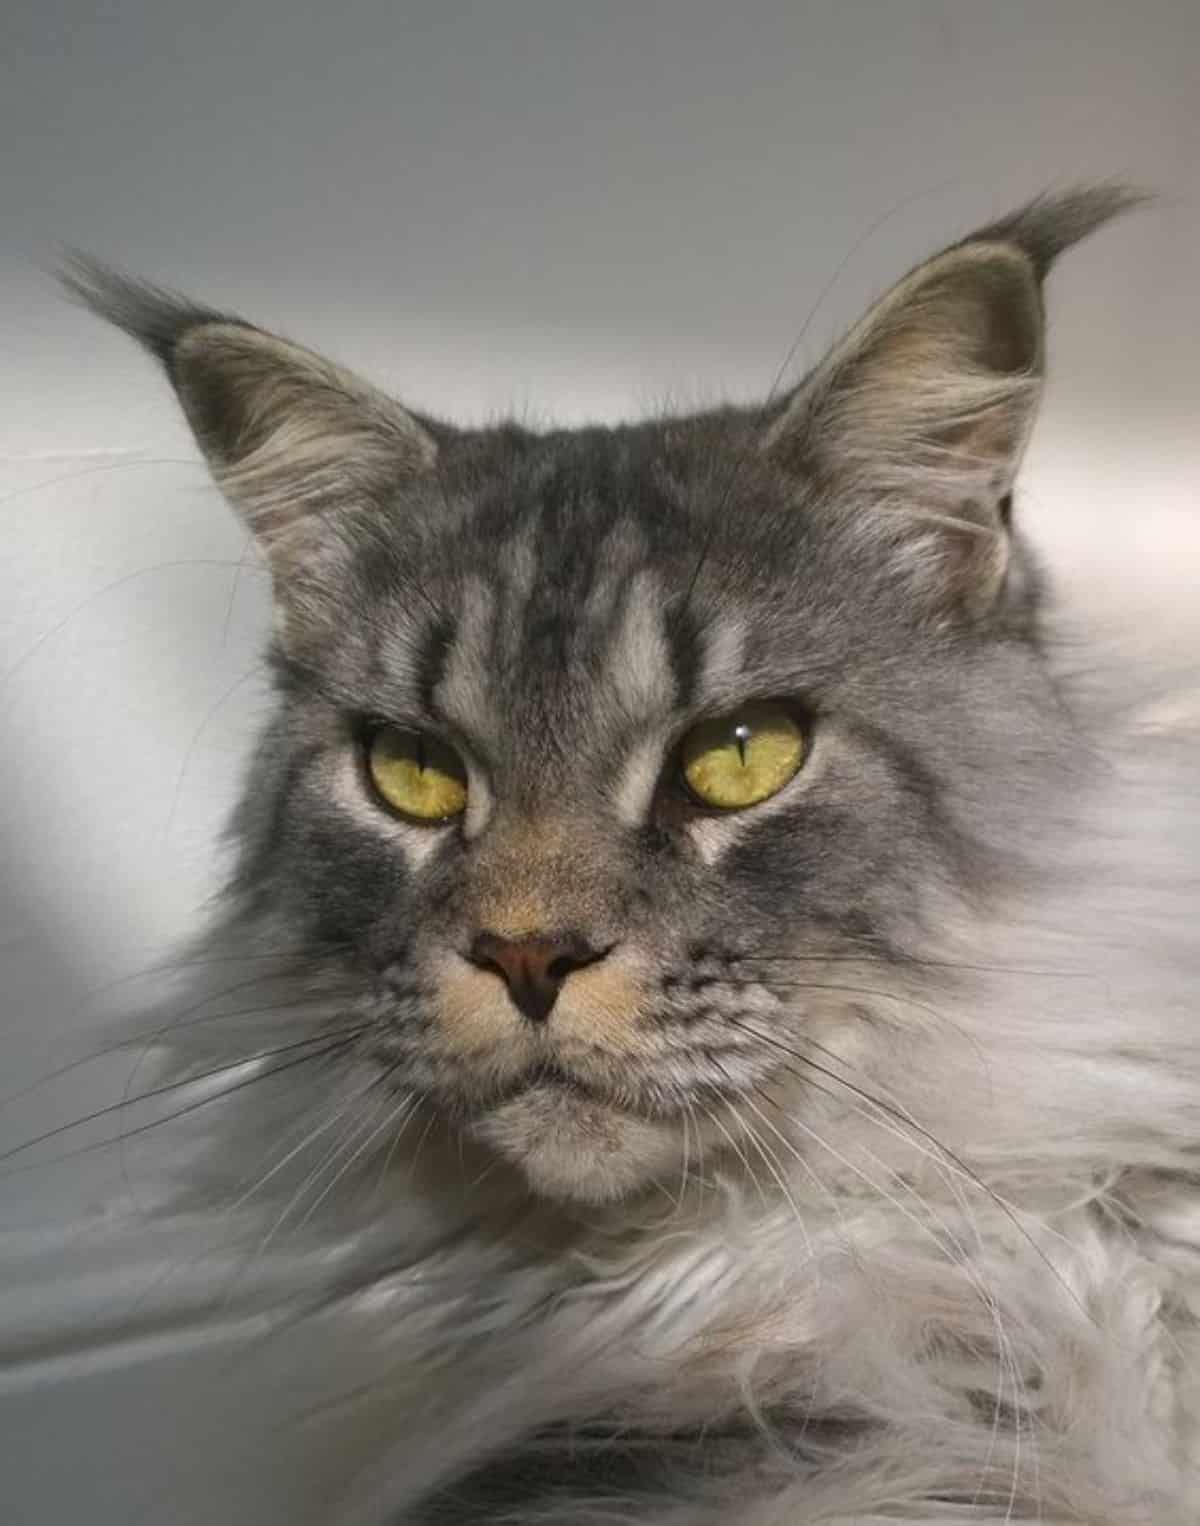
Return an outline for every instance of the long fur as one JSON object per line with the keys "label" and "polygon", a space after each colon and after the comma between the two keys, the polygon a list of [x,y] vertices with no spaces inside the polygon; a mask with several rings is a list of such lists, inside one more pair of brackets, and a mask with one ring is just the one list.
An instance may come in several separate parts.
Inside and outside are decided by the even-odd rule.
{"label": "long fur", "polygon": [[[161,1058],[129,1092],[145,1141],[188,1136],[161,1154],[163,1224],[197,1229],[207,1245],[191,1313],[202,1329],[254,1318],[339,1355],[277,1399],[306,1437],[314,1518],[368,1526],[447,1522],[651,1526],[1003,1526],[1188,1526],[1200,1517],[1200,968],[1195,931],[1200,812],[1196,695],[1116,666],[1034,610],[1037,570],[1018,545],[1002,615],[989,615],[1004,567],[953,561],[999,651],[1030,648],[1046,696],[1010,725],[1003,668],[969,696],[981,731],[959,745],[945,603],[919,625],[930,758],[949,778],[928,807],[945,856],[926,858],[918,936],[901,888],[892,896],[897,941],[855,936],[764,953],[688,954],[696,982],[760,981],[776,1003],[730,1005],[721,1020],[744,1047],[715,1057],[675,1119],[682,1155],[659,1161],[662,1119],[648,1104],[627,1125],[645,1133],[645,1178],[630,1189],[617,1169],[593,1195],[532,1192],[519,1160],[531,1137],[561,1139],[603,1175],[612,1116],[549,1091],[532,1112],[474,1133],[429,1095],[446,1081],[395,1038],[384,994],[365,995],[352,953],[331,934],[314,943],[296,883],[272,868],[282,818],[255,805],[279,787],[268,761],[285,743],[320,751],[317,723],[277,716],[268,732],[238,825],[242,862],[221,926],[193,955],[182,989],[139,1042]],[[818,417],[844,420],[826,458],[801,441],[814,482],[850,462],[852,495],[870,494],[863,433],[882,434],[885,493],[865,519],[856,499],[813,554],[813,587],[846,587],[861,558],[892,558],[864,595],[887,691],[901,680],[888,652],[887,599],[924,597],[948,572],[937,525],[1007,546],[1007,495],[1041,363],[1040,347],[971,393],[935,323],[926,384],[906,393],[902,377],[837,400],[845,369],[864,368],[862,335],[766,421],[773,451]],[[722,684],[770,673],[769,658],[738,657],[746,626],[720,616],[739,584],[743,523],[682,535],[686,608],[709,620],[704,660]],[[1053,256],[1128,200],[1103,191],[1028,210],[977,235],[976,244],[1017,248],[1039,281]],[[464,494],[495,476],[512,500],[554,474],[523,476],[517,433],[467,449],[468,465],[438,481],[437,511],[465,523]],[[338,638],[335,597],[318,587],[276,658],[285,698],[295,700]],[[198,428],[220,476],[254,498],[288,436],[257,415],[249,468],[238,431]],[[906,486],[937,476],[938,503],[917,537],[894,517],[903,466],[890,437],[916,406],[927,451]],[[207,318],[121,283],[112,301],[161,357]],[[713,461],[747,458],[738,489],[769,503],[776,479],[750,454],[751,424],[730,414],[703,423]],[[339,616],[351,643],[391,629],[362,586]],[[496,551],[514,586],[533,582],[531,540],[521,528]],[[667,644],[633,604],[617,636],[640,656]],[[909,851],[894,811],[872,841],[881,876]],[[618,583],[645,548],[621,523],[605,529]],[[424,467],[428,435],[386,416],[405,441],[396,479]],[[486,624],[490,595],[483,571],[463,596],[467,626]],[[439,589],[395,573],[410,608],[436,607]],[[1021,413],[966,440],[954,430],[998,409]],[[731,854],[720,823],[695,828],[703,852]],[[353,679],[324,669],[321,703],[353,692]],[[467,644],[457,682],[487,699]],[[353,382],[337,372],[337,414],[353,413]],[[322,495],[333,493],[335,443],[322,458]],[[620,596],[595,573],[586,605]],[[306,450],[332,437],[306,415]],[[365,534],[353,504],[340,545]],[[850,894],[838,924],[852,928],[860,903]],[[292,498],[275,495],[272,534]],[[540,1165],[573,1182],[569,1160]]]}

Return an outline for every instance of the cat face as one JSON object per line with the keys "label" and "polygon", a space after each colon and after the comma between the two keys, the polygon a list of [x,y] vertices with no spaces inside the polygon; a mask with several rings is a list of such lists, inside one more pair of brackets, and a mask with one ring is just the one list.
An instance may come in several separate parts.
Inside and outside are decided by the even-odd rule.
{"label": "cat face", "polygon": [[[379,1060],[523,1164],[542,1187],[593,1194],[613,1190],[677,1153],[682,1119],[697,1127],[718,1098],[771,1080],[788,1057],[772,1044],[812,1034],[831,1004],[810,988],[838,973],[838,958],[909,948],[934,886],[987,874],[981,835],[951,808],[957,777],[1010,768],[1036,721],[1040,682],[1023,640],[916,614],[891,588],[877,546],[862,550],[818,501],[807,507],[763,469],[741,473],[738,519],[719,520],[721,473],[671,439],[672,425],[586,436],[511,440],[470,491],[447,470],[453,525],[411,544],[413,517],[445,506],[402,503],[308,600],[301,627],[283,641],[284,712],[262,755],[251,797],[265,824],[244,873],[286,903],[307,945],[350,950],[380,1006]],[[739,810],[709,806],[687,784],[682,749],[705,725],[779,714],[796,728],[800,767],[768,798]],[[421,820],[390,803],[370,774],[379,725],[451,752],[438,760],[465,785],[465,808],[443,820]],[[747,442],[743,419],[692,426],[726,438],[707,460],[735,461]],[[976,700],[990,686],[1007,711],[999,727]]]}
{"label": "cat face", "polygon": [[292,943],[352,974],[372,1019],[371,1052],[393,1081],[519,1167],[537,1191],[594,1202],[676,1169],[690,1138],[715,1138],[727,1102],[795,1085],[800,1047],[868,1033],[881,1017],[869,991],[838,974],[867,960],[879,984],[912,961],[940,920],[1003,888],[1019,855],[1022,793],[1057,764],[1062,726],[1037,653],[1035,577],[1007,522],[1011,481],[1033,410],[1041,364],[1040,278],[1051,253],[1118,208],[1110,195],[1021,213],[919,268],[790,396],[766,407],[575,432],[455,431],[408,413],[308,351],[90,268],[76,284],[162,357],[221,484],[265,545],[277,587],[279,708],[261,744],[240,816],[239,896],[286,924]]}

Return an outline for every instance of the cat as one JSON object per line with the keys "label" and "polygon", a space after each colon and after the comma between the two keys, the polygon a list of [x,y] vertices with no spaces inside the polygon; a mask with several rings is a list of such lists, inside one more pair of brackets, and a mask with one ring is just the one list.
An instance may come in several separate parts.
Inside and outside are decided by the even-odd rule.
{"label": "cat", "polygon": [[[949,246],[903,277],[797,386],[755,408],[727,406],[605,429],[458,428],[403,406],[308,349],[80,257],[65,276],[75,295],[159,360],[218,484],[265,556],[274,589],[274,703],[232,828],[237,862],[211,950],[267,960],[279,992],[257,1063],[308,1083],[313,1132],[290,1152],[338,1141],[342,1165],[321,1190],[336,1213],[362,1160],[384,1186],[369,1215],[393,1237],[353,1272],[292,1291],[317,1305],[307,1315],[368,1327],[380,1361],[345,1398],[364,1465],[325,1517],[349,1522],[876,1526],[893,1521],[1171,1526],[1200,1519],[1200,1071],[1190,890],[1198,796],[1191,742],[1152,722],[1145,674],[1118,689],[1071,668],[1039,565],[1014,516],[1014,485],[1044,379],[1044,280],[1057,257],[1139,199],[1105,186],[1045,197]],[[248,1088],[222,1147],[295,1185]],[[179,1032],[166,1042],[183,1084],[198,1074]]]}

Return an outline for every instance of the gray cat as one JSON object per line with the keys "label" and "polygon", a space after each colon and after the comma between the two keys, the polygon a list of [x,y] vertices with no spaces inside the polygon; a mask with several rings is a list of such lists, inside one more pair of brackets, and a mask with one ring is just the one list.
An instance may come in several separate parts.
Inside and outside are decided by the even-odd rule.
{"label": "gray cat", "polygon": [[1100,188],[1041,200],[950,247],[906,276],[795,389],[757,409],[729,407],[613,428],[460,430],[405,408],[309,350],[82,261],[68,278],[78,296],[146,346],[164,367],[217,481],[266,554],[276,596],[276,694],[236,821],[237,865],[215,948],[269,953],[291,998],[276,1014],[271,1067],[320,1063],[312,1132],[344,1152],[326,1191],[336,1200],[365,1162],[386,1188],[373,1213],[399,1230],[387,1255],[329,1295],[341,1318],[374,1320],[390,1357],[358,1397],[372,1463],[336,1510],[346,1521],[865,1526],[891,1521],[1168,1526],[1200,1519],[1200,1064],[1187,888],[1197,791],[1187,749],[1063,666],[1036,561],[1013,523],[1013,483],[1042,389],[1044,279],[1056,256],[1137,199]]}

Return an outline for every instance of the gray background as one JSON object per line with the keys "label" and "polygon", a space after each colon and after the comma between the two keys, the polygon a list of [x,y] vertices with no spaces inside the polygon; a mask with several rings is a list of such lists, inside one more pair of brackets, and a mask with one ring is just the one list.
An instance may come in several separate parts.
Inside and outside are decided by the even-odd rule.
{"label": "gray background", "polygon": [[[58,244],[76,244],[332,352],[424,408],[471,420],[514,410],[533,419],[617,418],[664,402],[763,395],[802,329],[797,370],[911,261],[1038,190],[1114,175],[1162,192],[1159,203],[1070,257],[1052,283],[1051,387],[1026,468],[1022,511],[1075,607],[1139,649],[1152,644],[1191,664],[1198,635],[1197,316],[1200,12],[1194,0],[961,3],[534,3],[188,5],[9,0],[0,23],[0,330],[0,986],[4,1093],[46,1071],[93,1022],[99,988],[144,967],[191,930],[218,874],[214,843],[263,694],[256,656],[266,617],[262,571],[207,481],[161,381],[128,344],[63,303],[44,274]],[[221,1474],[220,1446],[194,1417],[220,1404],[200,1359],[167,1345],[75,1361],[97,1301],[80,1243],[61,1227],[79,1208],[63,1169],[0,1188],[0,1252],[11,1254],[0,1300],[0,1335],[38,1333],[0,1381],[0,1516],[20,1523],[107,1522],[307,1519],[271,1460],[219,1502],[210,1484],[154,1495],[156,1471],[187,1442],[203,1477]],[[85,1105],[86,1076],[2,1110],[13,1141]]]}

